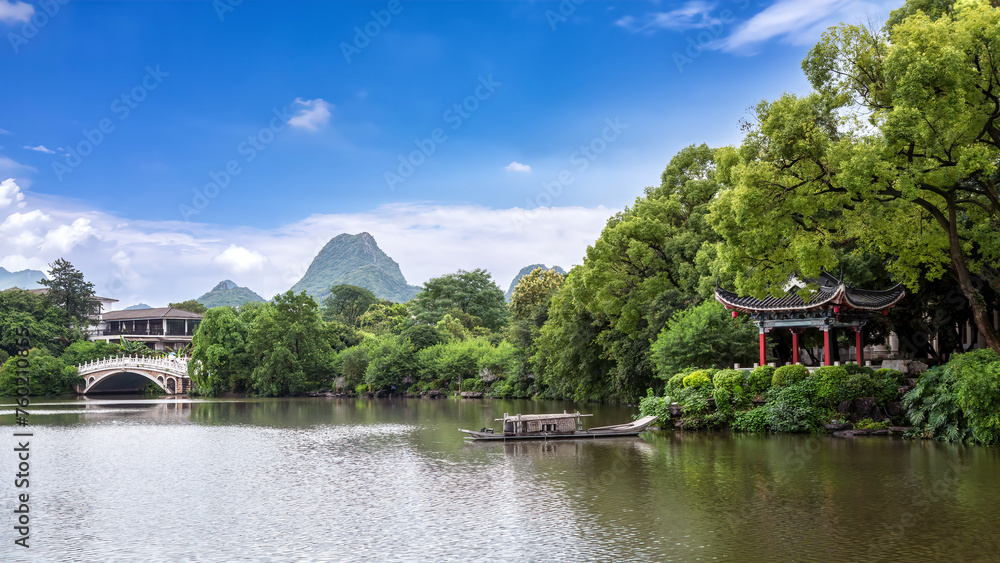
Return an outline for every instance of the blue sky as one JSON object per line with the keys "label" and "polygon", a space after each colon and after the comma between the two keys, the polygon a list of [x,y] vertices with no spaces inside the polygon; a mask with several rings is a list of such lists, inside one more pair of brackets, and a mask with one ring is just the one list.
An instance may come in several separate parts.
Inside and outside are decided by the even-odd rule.
{"label": "blue sky", "polygon": [[0,68],[6,83],[0,95],[0,265],[8,269],[41,268],[63,255],[79,266],[105,295],[155,304],[195,297],[226,277],[270,296],[297,281],[320,246],[340,232],[370,231],[414,284],[457,269],[488,268],[504,289],[521,265],[537,262],[577,265],[609,216],[654,184],[673,153],[694,142],[717,146],[740,142],[738,123],[757,100],[808,89],[798,64],[828,24],[882,19],[902,2],[878,0],[623,2],[254,1],[120,2],[0,0]]}

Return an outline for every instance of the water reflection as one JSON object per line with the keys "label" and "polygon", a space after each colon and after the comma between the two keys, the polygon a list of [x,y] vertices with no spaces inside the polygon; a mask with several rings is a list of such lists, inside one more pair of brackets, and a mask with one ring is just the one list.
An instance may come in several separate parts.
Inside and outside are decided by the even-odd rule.
{"label": "water reflection", "polygon": [[[42,400],[31,408],[36,434],[32,446],[34,544],[29,555],[37,561],[280,560],[392,561],[432,560],[559,561],[688,561],[722,559],[738,561],[991,561],[999,551],[994,523],[1000,520],[1000,491],[993,485],[1000,466],[998,450],[876,438],[848,440],[802,436],[755,436],[714,433],[645,433],[636,438],[484,443],[467,443],[456,428],[483,426],[506,412],[594,411],[593,425],[626,422],[635,409],[617,406],[586,407],[558,402],[458,400],[282,399],[196,401],[103,399],[79,401]],[[12,424],[12,407],[0,405],[0,424]],[[13,466],[10,448],[4,448],[0,466]]]}

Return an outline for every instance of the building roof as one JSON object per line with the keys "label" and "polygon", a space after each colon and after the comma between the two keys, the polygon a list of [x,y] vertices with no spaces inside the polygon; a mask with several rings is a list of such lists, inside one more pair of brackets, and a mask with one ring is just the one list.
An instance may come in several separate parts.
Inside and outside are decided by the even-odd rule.
{"label": "building roof", "polygon": [[[870,290],[856,289],[847,285],[828,273],[824,272],[818,278],[808,279],[803,282],[790,277],[790,287],[783,296],[778,297],[768,296],[762,300],[747,296],[742,297],[735,293],[722,288],[717,284],[715,291],[716,298],[728,309],[734,309],[747,312],[782,311],[800,311],[827,308],[837,305],[858,310],[873,311],[881,310],[895,305],[906,295],[901,283],[887,290]],[[814,284],[819,287],[804,299],[798,292],[808,284]]]}
{"label": "building roof", "polygon": [[165,318],[172,319],[202,319],[203,315],[172,307],[161,307],[158,308],[112,311],[103,314],[103,321],[130,320],[161,319]]}

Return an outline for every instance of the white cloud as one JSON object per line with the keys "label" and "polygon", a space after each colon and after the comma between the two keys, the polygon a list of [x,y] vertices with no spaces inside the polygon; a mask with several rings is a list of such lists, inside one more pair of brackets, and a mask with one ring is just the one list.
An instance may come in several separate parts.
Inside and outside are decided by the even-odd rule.
{"label": "white cloud", "polygon": [[25,207],[24,196],[14,179],[8,178],[0,183],[0,210],[11,205],[18,209]]}
{"label": "white cloud", "polygon": [[0,128],[0,134],[5,135],[10,135],[13,134],[9,131],[5,129]]}
{"label": "white cloud", "polygon": [[716,4],[697,0],[693,0],[686,3],[679,8],[665,12],[655,12],[647,14],[642,19],[631,16],[625,16],[614,23],[632,33],[651,32],[662,29],[671,30],[683,30],[704,28],[722,23],[719,19],[710,15]]}
{"label": "white cloud", "polygon": [[30,146],[26,145],[22,148],[30,150],[44,153],[49,154],[55,154],[55,151],[48,148],[43,145],[39,145],[35,147]]}
{"label": "white cloud", "polygon": [[239,274],[262,270],[267,263],[267,259],[260,253],[231,243],[228,248],[213,258],[213,262],[225,268],[232,273]]}
{"label": "white cloud", "polygon": [[9,158],[0,156],[0,177],[16,175],[21,172],[30,171],[37,171],[36,169],[30,166],[19,163]]}
{"label": "white cloud", "polygon": [[293,104],[302,106],[295,115],[289,121],[289,125],[314,131],[327,124],[331,115],[330,110],[333,106],[327,102],[319,98],[312,100],[304,100],[298,97]]}
{"label": "white cloud", "polygon": [[531,172],[531,166],[514,161],[505,167],[506,171],[517,172]]}
{"label": "white cloud", "polygon": [[12,24],[15,22],[28,22],[34,13],[34,7],[29,4],[15,0],[14,1],[6,0],[0,0],[0,20]]}
{"label": "white cloud", "polygon": [[[179,221],[134,221],[79,206],[79,201],[47,196],[43,199],[27,194],[23,201],[12,194],[20,194],[7,183],[2,192],[9,202],[0,211],[0,265],[10,268],[39,268],[63,256],[82,271],[100,295],[120,299],[122,307],[141,302],[158,305],[195,298],[227,277],[267,298],[288,290],[305,272],[314,257],[331,238],[342,233],[371,232],[382,250],[397,261],[409,284],[419,285],[434,277],[462,269],[486,268],[504,291],[521,267],[533,263],[557,264],[565,268],[582,262],[587,246],[593,244],[614,210],[603,207],[590,208],[574,207],[492,209],[474,205],[403,203],[383,206],[366,212],[315,215],[273,229],[229,228]],[[26,209],[13,208],[10,203],[26,203]]]}

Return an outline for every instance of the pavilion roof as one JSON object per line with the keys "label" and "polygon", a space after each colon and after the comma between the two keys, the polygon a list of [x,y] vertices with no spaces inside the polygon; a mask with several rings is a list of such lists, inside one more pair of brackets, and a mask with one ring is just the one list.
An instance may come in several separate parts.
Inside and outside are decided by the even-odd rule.
{"label": "pavilion roof", "polygon": [[[780,311],[800,311],[827,308],[836,305],[859,310],[874,311],[880,310],[893,306],[906,295],[901,283],[886,290],[875,290],[857,289],[849,286],[827,272],[822,272],[819,278],[801,280],[789,278],[789,287],[784,295],[778,297],[768,296],[762,299],[746,296],[742,297],[717,285],[715,291],[716,298],[728,309],[735,309],[747,312]],[[799,295],[799,290],[811,284],[819,286],[805,298]]]}

